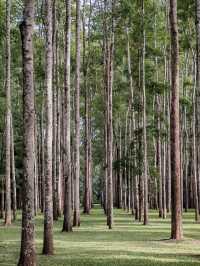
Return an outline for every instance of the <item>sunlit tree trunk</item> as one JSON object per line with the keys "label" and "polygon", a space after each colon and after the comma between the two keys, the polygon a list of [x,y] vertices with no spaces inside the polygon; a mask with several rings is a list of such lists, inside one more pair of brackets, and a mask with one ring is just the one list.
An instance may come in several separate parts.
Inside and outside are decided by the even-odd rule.
{"label": "sunlit tree trunk", "polygon": [[53,129],[53,119],[52,114],[53,116],[52,99],[53,101],[52,92],[52,82],[53,60],[52,37],[52,0],[45,0],[46,20],[45,26],[46,32],[46,43],[45,50],[46,54],[45,69],[45,79],[46,115],[46,125],[45,148],[45,200],[44,223],[44,233],[43,250],[43,254],[48,255],[52,255],[54,251],[53,248],[53,205],[52,182],[52,151]]}

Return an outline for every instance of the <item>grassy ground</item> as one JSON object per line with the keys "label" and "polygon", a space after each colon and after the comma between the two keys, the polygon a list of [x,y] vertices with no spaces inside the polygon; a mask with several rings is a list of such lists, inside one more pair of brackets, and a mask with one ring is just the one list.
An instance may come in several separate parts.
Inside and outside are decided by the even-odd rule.
{"label": "grassy ground", "polygon": [[[36,242],[38,258],[38,265],[45,266],[129,266],[133,265],[138,266],[165,265],[184,266],[200,265],[200,225],[194,223],[194,215],[192,211],[184,215],[184,241],[176,242],[168,240],[170,232],[170,223],[169,219],[166,220],[158,219],[156,212],[150,212],[150,223],[147,227],[135,222],[134,222],[131,215],[119,210],[115,210],[115,222],[114,229],[109,231],[105,225],[105,218],[101,209],[95,208],[90,216],[81,215],[81,219],[82,223],[80,228],[76,229],[70,234],[61,232],[62,224],[62,220],[55,223],[54,230],[55,255],[51,257],[41,256],[42,244],[42,237],[43,225],[42,216],[38,216],[36,220]],[[6,229],[1,222],[0,231],[0,265],[6,266],[11,265],[16,265],[18,259],[20,243],[20,219],[15,224]]]}

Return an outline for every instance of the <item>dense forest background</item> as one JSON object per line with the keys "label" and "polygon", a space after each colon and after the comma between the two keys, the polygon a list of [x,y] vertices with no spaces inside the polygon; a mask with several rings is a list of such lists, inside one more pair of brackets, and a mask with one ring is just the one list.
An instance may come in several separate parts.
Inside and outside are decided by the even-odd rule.
{"label": "dense forest background", "polygon": [[[131,59],[132,78],[134,83],[134,108],[136,113],[142,109],[141,91],[139,89],[139,64],[142,42],[140,1],[123,1],[116,6],[115,15],[116,22],[115,29],[114,84],[113,98],[114,134],[115,142],[119,143],[120,128],[124,142],[125,129],[130,98],[130,80],[128,66],[127,41],[129,40]],[[167,9],[165,1],[148,1],[145,7],[146,53],[145,65],[146,69],[147,113],[147,132],[149,147],[148,151],[149,169],[151,176],[157,176],[155,165],[155,148],[154,142],[157,131],[155,108],[155,96],[167,99],[170,86],[166,68],[165,64],[169,64],[170,44]],[[104,132],[104,109],[103,86],[103,57],[102,53],[103,45],[102,5],[99,1],[91,1],[91,7],[88,0],[85,4],[85,19],[88,27],[90,22],[90,36],[86,36],[87,83],[90,90],[91,103],[93,171],[93,184],[95,200],[100,195],[104,152],[103,140]],[[181,86],[180,109],[185,112],[188,135],[191,130],[192,114],[192,99],[194,83],[194,74],[191,69],[194,62],[196,53],[195,30],[195,8],[194,1],[187,0],[179,4],[178,8],[180,40],[181,70],[180,76],[181,80]],[[22,170],[22,138],[23,134],[22,119],[22,69],[21,46],[19,26],[19,22],[23,12],[23,6],[22,1],[13,1],[11,15],[11,49],[12,59],[11,64],[12,78],[11,82],[12,88],[12,100],[16,172],[17,188],[20,189]],[[44,47],[45,41],[43,21],[44,17],[44,7],[39,0],[36,4],[36,22],[34,38],[34,69],[37,112],[38,136],[41,136],[41,127],[44,103],[45,52]],[[5,60],[5,2],[1,0],[1,15],[0,28],[1,34],[0,53],[2,65],[0,70],[1,94],[1,124],[1,176],[5,175],[5,94]],[[59,90],[63,90],[64,76],[64,36],[65,14],[65,3],[57,2],[57,27],[60,27],[57,31],[58,58]],[[81,83],[81,149],[81,160],[84,161],[84,119],[85,115],[84,100],[84,82],[83,77]],[[72,51],[71,55],[72,69],[71,77],[72,81],[72,96],[74,92],[75,50],[75,41],[72,37]],[[161,110],[160,114],[163,123],[162,130],[162,138],[166,137],[168,126],[168,112]],[[83,186],[84,167],[81,163],[81,190]],[[73,6],[72,31],[75,26],[75,6]],[[114,160],[114,167],[118,169],[119,161]],[[85,68],[82,64],[82,77]],[[135,133],[140,134],[138,127]],[[143,154],[141,154],[141,165]],[[125,159],[123,155],[122,164]]]}

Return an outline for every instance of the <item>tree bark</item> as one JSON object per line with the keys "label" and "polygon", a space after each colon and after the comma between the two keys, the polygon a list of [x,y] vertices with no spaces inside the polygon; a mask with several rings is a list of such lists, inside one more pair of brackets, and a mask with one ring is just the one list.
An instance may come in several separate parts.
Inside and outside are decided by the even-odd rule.
{"label": "tree bark", "polygon": [[[109,229],[112,229],[113,223],[113,109],[112,111],[113,105],[113,64],[114,42],[114,25],[113,16],[111,19],[111,28],[110,33],[107,40],[107,165],[108,169],[107,184],[107,224]],[[113,10],[114,4],[112,1],[111,6],[113,12]]]}
{"label": "tree bark", "polygon": [[34,129],[35,117],[34,94],[33,67],[33,46],[32,39],[33,35],[34,19],[34,0],[26,0],[24,3],[24,13],[23,20],[20,25],[21,36],[22,42],[22,51],[23,73],[23,133],[23,175],[22,204],[23,202],[22,211],[22,225],[21,248],[20,258],[18,264],[18,265],[23,266],[36,266],[36,261],[34,227]]}
{"label": "tree bark", "polygon": [[[197,154],[196,149],[197,145],[196,140],[196,100],[196,77],[194,82],[193,99],[193,117],[192,121],[193,141],[193,186],[194,196],[195,214],[195,221],[198,222],[199,222],[200,217],[199,216],[199,203],[197,178]],[[194,78],[196,74],[196,62],[194,62]]]}
{"label": "tree bark", "polygon": [[84,169],[85,167],[84,185],[84,189],[83,208],[83,212],[86,214],[90,214],[90,182],[89,169],[90,165],[89,158],[89,137],[90,139],[89,132],[89,91],[87,81],[88,63],[86,60],[86,34],[85,15],[85,2],[84,0],[83,15],[83,66],[84,86],[85,106],[85,164]]}
{"label": "tree bark", "polygon": [[15,166],[15,162],[14,145],[14,139],[13,126],[12,115],[11,117],[11,168],[12,176],[11,174],[12,178],[12,204],[13,214],[13,218],[14,222],[16,220],[17,212],[17,206],[16,189],[16,183]]}
{"label": "tree bark", "polygon": [[73,225],[76,226],[80,226],[80,197],[79,192],[80,172],[80,0],[76,0],[76,76],[75,81],[76,79],[75,90],[75,192],[75,199],[74,212],[74,216]]}
{"label": "tree bark", "polygon": [[148,224],[148,175],[147,148],[147,134],[146,129],[147,125],[146,116],[146,89],[145,82],[146,84],[145,77],[145,60],[146,48],[145,50],[146,44],[146,38],[145,29],[144,18],[145,14],[144,5],[144,0],[142,2],[142,20],[143,26],[142,24],[143,30],[143,38],[142,57],[142,78],[143,98],[143,131],[144,159],[144,219],[143,224],[146,225]]}
{"label": "tree bark", "polygon": [[72,195],[71,164],[71,129],[70,125],[71,121],[70,116],[71,112],[70,97],[70,66],[71,44],[71,0],[66,0],[66,14],[65,37],[65,79],[64,96],[65,100],[64,109],[64,118],[65,122],[64,124],[65,128],[64,132],[65,134],[64,138],[65,138],[64,142],[66,151],[65,150],[64,159],[64,169],[65,189],[64,210],[64,214],[63,231],[70,232],[72,231]]}
{"label": "tree bark", "polygon": [[[199,145],[200,141],[200,0],[196,0],[196,119],[197,123],[196,128],[196,139],[197,145]],[[197,171],[198,177],[197,175],[198,185],[198,194],[200,191],[200,149],[198,146],[197,150]],[[199,198],[199,209],[200,207],[200,196]]]}
{"label": "tree bark", "polygon": [[6,168],[5,187],[5,224],[6,226],[11,225],[12,214],[11,211],[11,83],[11,72],[10,68],[11,60],[10,36],[10,18],[11,2],[12,1],[8,0],[6,2],[6,86],[5,84],[6,90],[6,135],[5,133],[6,140],[6,155],[5,153],[6,159]]}
{"label": "tree bark", "polygon": [[180,137],[179,114],[179,45],[178,36],[177,13],[177,0],[170,0],[170,9],[171,43],[171,103],[171,112],[170,116],[171,120],[171,180],[171,193],[172,197],[171,202],[172,207],[171,224],[171,238],[177,240],[181,240],[183,236],[182,231],[182,219],[181,196],[181,188],[180,165]]}
{"label": "tree bark", "polygon": [[48,255],[52,255],[54,251],[53,248],[53,205],[52,182],[52,151],[53,129],[53,123],[52,125],[53,120],[52,113],[53,115],[52,100],[52,82],[53,60],[52,37],[52,0],[46,0],[45,4],[46,10],[46,25],[45,23],[46,31],[46,40],[45,53],[46,62],[45,70],[46,68],[45,75],[45,90],[46,96],[45,94],[46,100],[46,126],[45,149],[45,200],[44,223],[44,231],[43,250],[43,254]]}
{"label": "tree bark", "polygon": [[57,116],[57,104],[58,90],[57,85],[58,87],[57,78],[57,34],[57,19],[56,14],[57,16],[56,7],[56,0],[53,0],[52,13],[52,26],[53,30],[52,34],[53,58],[53,142],[52,147],[53,151],[52,166],[52,170],[53,190],[53,218],[54,220],[58,220],[59,213],[58,212],[58,207],[59,209],[58,202],[59,195],[58,192],[58,188],[57,167],[57,129],[58,125]]}

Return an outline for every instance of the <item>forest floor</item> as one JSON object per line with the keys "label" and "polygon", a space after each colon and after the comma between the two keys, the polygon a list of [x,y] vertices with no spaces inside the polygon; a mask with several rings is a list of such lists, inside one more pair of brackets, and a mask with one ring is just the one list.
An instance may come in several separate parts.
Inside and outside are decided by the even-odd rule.
{"label": "forest floor", "polygon": [[[184,215],[184,240],[180,242],[176,242],[169,240],[170,230],[170,219],[163,220],[158,218],[157,212],[153,211],[150,212],[150,222],[148,226],[144,226],[134,221],[132,215],[120,210],[115,210],[114,226],[113,230],[108,230],[105,224],[106,220],[102,210],[97,206],[92,211],[91,216],[81,215],[81,227],[74,229],[73,233],[61,233],[62,223],[61,218],[54,226],[54,235],[55,255],[49,257],[41,255],[43,230],[43,218],[40,214],[36,219],[36,242],[38,258],[38,265],[45,266],[143,266],[164,265],[183,266],[200,265],[200,224],[195,224],[194,219],[194,212],[190,211]],[[0,234],[0,265],[6,266],[17,264],[20,246],[20,229],[21,223],[18,214],[18,220],[11,226],[7,228],[3,227],[3,222],[1,219]]]}

